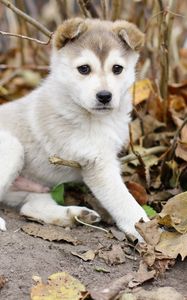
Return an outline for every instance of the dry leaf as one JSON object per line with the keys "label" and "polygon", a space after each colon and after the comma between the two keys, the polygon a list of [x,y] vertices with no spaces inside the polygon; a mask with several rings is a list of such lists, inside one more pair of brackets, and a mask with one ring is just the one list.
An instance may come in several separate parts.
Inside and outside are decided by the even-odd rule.
{"label": "dry leaf", "polygon": [[148,222],[141,221],[135,224],[135,226],[137,230],[146,242],[148,244],[154,246],[159,242],[161,233],[161,229],[159,227],[157,219],[154,219]]}
{"label": "dry leaf", "polygon": [[144,288],[135,289],[133,292],[129,293],[125,293],[118,299],[121,300],[163,300],[185,300],[183,296],[173,288],[171,287],[160,287],[158,288],[153,288],[151,291],[147,290],[142,289]]}
{"label": "dry leaf", "polygon": [[7,281],[5,277],[2,275],[0,275],[0,289],[3,288]]}
{"label": "dry leaf", "polygon": [[129,282],[132,280],[133,276],[132,274],[127,274],[127,275],[120,278],[112,282],[106,287],[99,289],[95,290],[91,290],[89,291],[91,296],[93,300],[112,300],[123,290],[127,287]]}
{"label": "dry leaf", "polygon": [[140,263],[139,269],[135,274],[133,278],[129,283],[129,285],[128,283],[129,288],[133,288],[151,279],[153,279],[156,273],[156,271],[154,270],[148,271],[148,267],[142,260]]}
{"label": "dry leaf", "polygon": [[23,225],[21,229],[26,233],[30,235],[35,237],[39,237],[45,240],[54,241],[64,241],[76,245],[80,243],[76,238],[71,236],[64,228],[56,226],[48,225],[42,225],[33,223],[29,223],[25,225]]}
{"label": "dry leaf", "polygon": [[187,254],[187,233],[185,234],[181,234],[177,232],[163,232],[161,235],[161,239],[157,246],[156,244],[156,246],[155,249],[165,255],[171,258],[175,259],[180,254],[183,261]]}
{"label": "dry leaf", "polygon": [[149,98],[150,95],[153,90],[152,84],[150,80],[148,79],[143,79],[145,80],[140,80],[135,83],[131,89],[131,92],[133,96],[133,101],[134,105],[140,104],[143,101]]}
{"label": "dry leaf", "polygon": [[[187,161],[187,143],[184,143],[180,140],[179,140],[177,144],[176,151],[175,149],[175,154],[178,158],[179,157],[185,161]],[[187,142],[187,140],[185,141]]]}
{"label": "dry leaf", "polygon": [[40,282],[33,286],[31,292],[31,300],[56,300],[60,299],[73,300],[79,300],[84,299],[83,296],[86,292],[85,286],[82,284],[76,279],[71,276],[67,273],[65,272],[61,272],[63,273],[56,273],[51,275],[48,279],[48,280],[47,284],[41,283]]}
{"label": "dry leaf", "polygon": [[126,236],[125,233],[115,228],[114,228],[110,229],[110,230],[114,238],[115,237],[118,241],[122,241],[126,240]]}
{"label": "dry leaf", "polygon": [[174,227],[179,233],[187,233],[187,192],[185,192],[175,196],[169,200],[168,201],[159,215],[159,217],[158,222],[163,225],[170,227]]}
{"label": "dry leaf", "polygon": [[95,256],[95,252],[93,250],[89,250],[83,253],[79,253],[74,251],[70,252],[73,253],[71,254],[78,257],[85,261],[90,261],[94,260]]}
{"label": "dry leaf", "polygon": [[120,245],[112,245],[112,250],[105,251],[103,250],[99,250],[98,256],[103,259],[106,263],[110,265],[116,264],[121,264],[125,262],[126,258],[125,259],[125,254]]}
{"label": "dry leaf", "polygon": [[128,181],[127,183],[126,181],[126,185],[129,191],[140,205],[143,205],[147,203],[149,199],[148,200],[148,195],[144,187],[141,185],[137,183],[132,181]]}
{"label": "dry leaf", "polygon": [[[150,133],[152,133],[156,130],[163,128],[165,128],[165,124],[159,121],[150,115],[146,114],[148,115],[143,116],[142,119],[144,131],[144,135],[146,135]],[[139,118],[136,118],[135,120],[131,122],[131,126],[130,124],[132,137],[133,142],[136,142],[141,136],[142,138],[141,122]]]}

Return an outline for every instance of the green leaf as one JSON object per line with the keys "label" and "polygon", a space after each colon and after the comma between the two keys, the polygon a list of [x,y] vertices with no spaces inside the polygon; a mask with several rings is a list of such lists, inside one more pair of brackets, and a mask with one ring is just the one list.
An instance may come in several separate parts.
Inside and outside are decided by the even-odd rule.
{"label": "green leaf", "polygon": [[59,184],[54,187],[53,188],[51,192],[52,199],[53,198],[56,202],[56,203],[60,205],[64,205],[64,184],[60,183],[62,184]]}
{"label": "green leaf", "polygon": [[157,213],[151,206],[147,205],[144,205],[142,206],[146,213],[148,217],[153,217],[157,215]]}

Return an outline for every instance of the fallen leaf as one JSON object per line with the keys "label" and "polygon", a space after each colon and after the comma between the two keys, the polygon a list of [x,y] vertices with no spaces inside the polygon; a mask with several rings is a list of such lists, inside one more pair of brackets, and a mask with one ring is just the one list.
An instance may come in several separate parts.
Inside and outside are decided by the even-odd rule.
{"label": "fallen leaf", "polygon": [[[146,114],[148,115],[143,116],[141,121],[139,118],[137,118],[131,122],[130,127],[131,128],[132,140],[134,143],[140,139],[143,135],[149,135],[147,134],[152,133],[156,130],[160,129],[165,128],[165,124],[164,123],[159,121],[150,115]],[[141,127],[142,127],[143,125],[144,132],[142,133]],[[142,126],[141,125],[142,123]]]}
{"label": "fallen leaf", "polygon": [[129,191],[140,205],[143,205],[147,203],[149,199],[148,200],[148,195],[144,187],[141,185],[137,183],[132,181],[128,181],[127,183],[126,181],[126,185]]}
{"label": "fallen leaf", "polygon": [[151,279],[153,279],[156,273],[156,271],[154,270],[149,271],[148,268],[148,266],[142,261],[141,260],[140,265],[138,270],[135,274],[132,280],[129,282],[128,286],[129,288],[133,288]]}
{"label": "fallen leaf", "polygon": [[161,233],[162,232],[160,228],[159,227],[157,219],[155,219],[148,222],[141,221],[135,224],[135,227],[136,229],[146,242],[148,244],[154,246],[159,242]]}
{"label": "fallen leaf", "polygon": [[79,252],[72,251],[71,254],[80,258],[85,261],[90,261],[94,260],[95,256],[95,252],[92,250],[88,250],[88,251],[81,253],[77,253]]}
{"label": "fallen leaf", "polygon": [[5,277],[2,275],[0,275],[0,289],[3,288],[7,281]]}
{"label": "fallen leaf", "polygon": [[21,229],[26,233],[30,235],[35,237],[39,237],[45,240],[54,241],[64,241],[76,245],[80,243],[76,238],[71,236],[64,228],[56,226],[48,225],[42,225],[33,223],[29,223],[27,224],[22,226]]}
{"label": "fallen leaf", "polygon": [[145,80],[140,80],[136,82],[135,83],[131,89],[131,92],[133,96],[133,101],[134,105],[140,104],[143,101],[149,98],[152,90],[153,92],[153,87],[151,81],[148,79],[143,79]]}
{"label": "fallen leaf", "polygon": [[168,227],[172,227],[176,229],[179,233],[187,233],[187,192],[184,192],[173,197],[167,202],[159,215],[159,219],[158,220],[159,224],[164,225]]}
{"label": "fallen leaf", "polygon": [[112,282],[106,287],[98,289],[93,290],[95,289],[89,291],[91,296],[93,300],[112,300],[123,290],[127,287],[129,282],[132,280],[133,276],[132,274],[128,274]]}
{"label": "fallen leaf", "polygon": [[51,275],[48,279],[48,280],[47,284],[42,283],[38,282],[35,286],[32,287],[31,294],[31,300],[56,300],[60,299],[73,300],[79,300],[84,299],[83,296],[86,292],[85,286],[79,281],[67,273],[65,272],[61,272],[63,273],[56,273]]}
{"label": "fallen leaf", "polygon": [[179,140],[177,144],[177,146],[175,150],[175,154],[178,158],[179,157],[185,161],[187,161],[187,139],[185,143],[180,140]]}
{"label": "fallen leaf", "polygon": [[160,242],[156,245],[155,249],[165,255],[171,258],[175,259],[180,253],[182,261],[187,255],[187,233],[185,234],[181,234],[177,232],[163,232],[161,235],[161,237]]}
{"label": "fallen leaf", "polygon": [[150,206],[148,205],[144,205],[142,206],[146,213],[149,218],[155,217],[157,214],[157,212]]}
{"label": "fallen leaf", "polygon": [[115,237],[118,241],[122,241],[126,240],[126,236],[125,233],[115,228],[114,228],[110,229],[110,230],[114,238]]}
{"label": "fallen leaf", "polygon": [[55,200],[57,204],[62,205],[64,205],[64,184],[59,184],[54,187],[53,188],[51,192],[51,197],[52,195],[53,200]]}
{"label": "fallen leaf", "polygon": [[131,292],[132,293],[126,292],[120,296],[119,300],[161,300],[171,300],[169,299],[176,300],[184,300],[184,297],[177,291],[174,288],[170,287],[161,287],[157,288],[154,288],[150,290],[146,290],[142,288],[136,289]]}
{"label": "fallen leaf", "polygon": [[103,250],[99,250],[98,256],[104,260],[107,264],[112,265],[116,264],[115,265],[124,263],[126,259],[125,256],[125,254],[120,245],[114,245],[116,244],[112,245],[112,249],[110,250],[105,251]]}

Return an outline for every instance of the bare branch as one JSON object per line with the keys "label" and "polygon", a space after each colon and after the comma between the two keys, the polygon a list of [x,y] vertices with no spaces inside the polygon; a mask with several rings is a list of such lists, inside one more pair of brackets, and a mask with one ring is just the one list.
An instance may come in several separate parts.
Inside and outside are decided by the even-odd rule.
{"label": "bare branch", "polygon": [[83,14],[86,18],[89,17],[89,14],[86,8],[85,4],[83,0],[78,0],[78,3]]}
{"label": "bare branch", "polygon": [[113,0],[112,3],[112,20],[114,21],[120,18],[121,8],[122,5],[121,0]]}
{"label": "bare branch", "polygon": [[103,15],[103,19],[106,20],[108,19],[108,5],[107,0],[101,0],[102,11]]}
{"label": "bare branch", "polygon": [[81,165],[77,162],[75,161],[65,160],[61,158],[56,156],[53,156],[49,158],[49,162],[52,164],[56,165],[60,165],[76,168],[81,168]]}
{"label": "bare branch", "polygon": [[24,35],[12,33],[1,31],[0,30],[0,34],[4,36],[15,37],[19,38],[24,39],[35,42],[39,44],[45,45],[49,44],[50,41],[52,37],[52,34],[46,42],[39,40],[38,39],[29,37]]}
{"label": "bare branch", "polygon": [[78,0],[78,3],[85,17],[89,17],[89,12],[91,16],[93,18],[99,18],[99,15],[95,7],[91,2],[90,0]]}
{"label": "bare branch", "polygon": [[[167,147],[163,146],[155,146],[157,147],[147,148],[149,149],[144,149],[143,152],[140,153],[141,157],[145,157],[150,155],[164,152],[167,150]],[[130,154],[120,158],[120,162],[123,164],[128,163],[137,159],[137,156],[133,153]]]}
{"label": "bare branch", "polygon": [[11,1],[5,0],[0,0],[1,4],[2,3],[10,9],[15,13],[21,17],[29,23],[31,24],[45,35],[51,38],[52,34],[48,29],[36,20],[31,17],[19,9],[10,2]]}

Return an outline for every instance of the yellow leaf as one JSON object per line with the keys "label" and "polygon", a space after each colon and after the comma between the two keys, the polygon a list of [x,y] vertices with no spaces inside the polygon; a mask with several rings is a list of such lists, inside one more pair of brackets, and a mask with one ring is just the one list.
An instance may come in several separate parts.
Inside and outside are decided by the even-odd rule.
{"label": "yellow leaf", "polygon": [[163,254],[172,258],[175,258],[180,254],[183,261],[186,256],[187,256],[187,234],[181,234],[177,232],[163,232],[161,235],[161,237],[160,242],[156,245],[155,249]]}
{"label": "yellow leaf", "polygon": [[39,281],[36,285],[32,287],[31,294],[31,300],[79,300],[83,299],[83,295],[85,295],[86,291],[85,286],[79,281],[67,273],[66,272],[62,272],[60,273],[56,273],[51,275],[48,279],[47,285]]}
{"label": "yellow leaf", "polygon": [[133,101],[134,105],[140,104],[140,103],[149,98],[150,94],[153,89],[151,81],[147,79],[142,80],[138,81],[131,87],[131,89],[130,90],[133,96]]}

